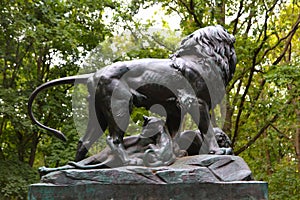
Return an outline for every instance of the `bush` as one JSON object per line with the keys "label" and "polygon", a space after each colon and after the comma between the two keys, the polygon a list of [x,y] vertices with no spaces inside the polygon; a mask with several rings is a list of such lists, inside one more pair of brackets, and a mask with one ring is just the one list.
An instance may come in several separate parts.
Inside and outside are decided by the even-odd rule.
{"label": "bush", "polygon": [[1,168],[0,173],[0,199],[27,199],[28,191],[28,186],[31,184],[39,181],[39,176],[37,170],[36,170],[32,168],[28,165],[19,161],[6,161],[0,160],[0,164]]}
{"label": "bush", "polygon": [[269,185],[269,194],[270,200],[285,199],[293,200],[297,200],[300,199],[300,183],[299,172],[296,171],[296,166],[291,163],[289,164],[291,165],[281,165],[275,166],[278,168],[275,173],[274,173],[270,176],[268,181]]}

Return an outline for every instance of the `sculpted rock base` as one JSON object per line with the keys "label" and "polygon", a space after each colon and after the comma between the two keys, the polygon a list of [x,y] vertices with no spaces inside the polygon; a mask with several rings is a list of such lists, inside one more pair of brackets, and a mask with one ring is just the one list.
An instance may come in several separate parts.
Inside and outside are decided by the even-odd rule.
{"label": "sculpted rock base", "polygon": [[59,197],[61,199],[157,199],[267,199],[267,183],[261,182],[253,181],[251,172],[249,168],[242,158],[235,156],[200,155],[180,158],[174,164],[164,167],[151,167],[131,166],[107,169],[96,169],[84,170],[72,169],[53,172],[43,176],[40,184],[34,184],[30,186],[29,199],[54,199]]}

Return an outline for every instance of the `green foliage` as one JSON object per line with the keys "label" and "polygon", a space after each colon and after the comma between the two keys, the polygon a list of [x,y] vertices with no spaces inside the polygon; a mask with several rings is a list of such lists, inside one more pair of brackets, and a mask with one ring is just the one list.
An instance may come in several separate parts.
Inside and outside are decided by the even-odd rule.
{"label": "green foliage", "polygon": [[[39,166],[56,167],[61,166],[67,164],[67,162],[74,159],[77,146],[77,143],[79,139],[79,136],[72,122],[72,119],[64,121],[65,125],[62,126],[62,131],[63,133],[67,133],[67,138],[68,138],[67,142],[62,142],[56,138],[55,139],[52,135],[48,136],[47,134],[43,135],[39,144],[38,152],[36,153],[40,154],[40,165],[36,165]],[[67,124],[72,124],[70,125]]]}
{"label": "green foliage", "polygon": [[265,180],[268,182],[269,186],[270,199],[272,200],[283,199],[296,200],[300,198],[300,180],[299,173],[296,172],[297,164],[296,162],[286,161],[285,163],[281,163],[275,166],[274,174],[271,175],[273,176],[265,177],[264,181]]}
{"label": "green foliage", "polygon": [[36,169],[31,168],[29,165],[19,161],[6,161],[0,160],[0,164],[1,168],[0,173],[0,199],[27,199],[28,191],[28,185],[34,183],[35,183],[39,180],[39,176]]}
{"label": "green foliage", "polygon": [[[0,40],[1,45],[0,50],[0,60],[1,72],[0,76],[1,90],[0,94],[1,106],[0,123],[1,127],[0,138],[1,149],[0,154],[3,159],[11,159],[13,155],[18,155],[19,160],[29,163],[33,165],[38,143],[44,139],[42,131],[35,126],[31,126],[31,123],[27,116],[27,105],[28,97],[35,87],[43,82],[57,78],[76,74],[79,68],[78,66],[79,58],[95,47],[105,36],[110,34],[109,30],[105,27],[101,16],[103,7],[102,3],[108,6],[112,4],[110,1],[93,3],[92,1],[58,1],[60,0],[50,1],[46,0],[42,1],[21,1],[23,0],[9,1],[1,1],[0,8],[1,17],[0,22],[1,35]],[[56,90],[47,90],[48,94],[43,93],[38,97],[34,107],[34,112],[38,120],[51,127],[63,127],[66,121],[70,124],[71,112],[71,95],[68,96],[69,86],[60,87]],[[68,128],[68,136],[73,134]]]}
{"label": "green foliage", "polygon": [[[251,169],[255,176],[253,177],[257,180],[260,180],[268,182],[269,199],[273,200],[282,199],[288,199],[295,200],[299,199],[300,195],[300,184],[299,186],[300,180],[299,174],[297,171],[297,162],[294,160],[290,160],[284,159],[279,163],[274,161],[272,166],[271,173],[266,173],[268,170],[268,163],[266,163],[266,160],[256,156],[250,159],[255,159],[255,162],[251,161],[251,160],[247,161],[249,165],[252,165]],[[245,156],[246,159],[248,157],[243,152],[242,156]]]}
{"label": "green foliage", "polygon": [[[188,1],[152,0],[118,1],[73,0],[69,1],[53,0],[2,0],[0,4],[0,74],[0,160],[1,167],[0,176],[1,198],[25,198],[27,185],[37,180],[26,163],[32,166],[45,165],[51,167],[62,165],[74,158],[76,146],[79,136],[78,132],[83,134],[87,121],[87,103],[84,99],[87,94],[85,87],[72,89],[68,86],[55,87],[40,94],[37,98],[33,109],[37,119],[47,126],[60,129],[68,137],[68,143],[63,143],[46,132],[32,125],[27,116],[27,101],[30,94],[36,87],[46,81],[75,74],[93,71],[113,62],[141,58],[167,58],[177,47],[182,35],[186,35],[199,28],[217,23],[226,27],[236,38],[235,48],[238,58],[238,63],[235,75],[227,89],[225,112],[223,118],[224,124],[223,128],[230,136],[233,141],[235,152],[244,158],[249,165],[256,179],[269,182],[269,199],[299,199],[299,177],[300,165],[299,134],[299,75],[300,50],[299,37],[299,3],[295,1],[275,1],[271,0],[259,1],[210,1],[192,0]],[[157,12],[163,12],[167,15],[179,15],[181,32],[177,32],[162,18],[163,29],[153,29],[158,23]],[[128,133],[139,133],[143,115],[153,115],[146,110],[134,108]],[[143,10],[158,5],[161,9],[145,20]],[[188,116],[183,123],[183,129],[196,129]],[[79,65],[85,55],[90,55],[82,69]],[[95,153],[104,147],[104,142],[100,141],[99,147],[94,148]]]}
{"label": "green foliage", "polygon": [[[38,96],[33,107],[35,117],[45,125],[63,130],[69,141],[65,144],[55,138],[47,136],[46,132],[33,125],[27,115],[27,103],[30,93],[39,85],[49,80],[76,74],[79,68],[80,58],[93,48],[110,33],[102,21],[103,5],[112,6],[113,2],[109,1],[96,2],[88,0],[75,0],[69,1],[51,0],[32,0],[28,1],[18,0],[3,0],[0,4],[0,100],[1,107],[0,114],[0,151],[1,173],[0,179],[1,185],[1,198],[25,198],[28,184],[38,181],[30,177],[30,167],[46,165],[53,166],[64,164],[75,156],[75,147],[79,137],[73,125],[70,86],[57,87]],[[9,174],[11,170],[11,176],[4,177],[4,173]]]}

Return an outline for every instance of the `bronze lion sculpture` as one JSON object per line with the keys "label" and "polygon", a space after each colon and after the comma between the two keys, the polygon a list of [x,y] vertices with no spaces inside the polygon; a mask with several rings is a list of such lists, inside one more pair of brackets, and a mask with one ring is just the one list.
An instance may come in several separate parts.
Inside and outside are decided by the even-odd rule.
{"label": "bronze lion sculpture", "polygon": [[83,160],[90,147],[104,132],[108,127],[109,135],[106,140],[114,152],[116,151],[124,165],[134,165],[137,161],[129,157],[124,149],[123,138],[128,126],[129,121],[133,106],[150,109],[159,104],[163,109],[154,109],[154,111],[161,115],[166,115],[166,126],[171,137],[174,138],[180,127],[182,119],[185,114],[189,113],[201,132],[203,141],[201,152],[217,154],[227,154],[231,152],[230,148],[219,148],[210,122],[210,110],[220,103],[224,96],[226,86],[231,79],[234,73],[236,65],[236,56],[233,44],[235,41],[234,37],[230,34],[220,25],[201,28],[183,39],[178,50],[167,59],[143,59],[114,63],[99,70],[94,73],[62,78],[48,82],[38,87],[31,95],[28,103],[29,115],[33,122],[45,129],[52,132],[56,136],[62,140],[66,140],[65,135],[54,129],[48,127],[42,124],[35,119],[32,112],[32,104],[38,93],[44,89],[55,85],[64,84],[72,84],[76,83],[87,84],[89,93],[89,120],[86,132],[79,142],[75,161]]}

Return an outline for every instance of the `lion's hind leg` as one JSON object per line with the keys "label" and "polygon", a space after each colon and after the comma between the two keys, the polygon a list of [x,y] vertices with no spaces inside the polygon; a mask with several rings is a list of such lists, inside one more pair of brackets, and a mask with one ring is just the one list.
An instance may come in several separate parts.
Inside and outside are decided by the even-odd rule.
{"label": "lion's hind leg", "polygon": [[[104,76],[99,78],[99,82],[97,87],[95,99],[95,104],[98,121],[101,122],[102,117],[106,120],[108,125],[109,135],[107,138],[107,143],[110,147],[113,153],[120,158],[124,165],[127,165],[131,163],[132,159],[130,159],[124,147],[123,138],[129,124],[130,114],[132,110],[132,95],[129,88],[123,83],[120,80],[108,77]],[[102,113],[103,117],[99,116],[98,113]]]}
{"label": "lion's hind leg", "polygon": [[200,99],[198,99],[198,105],[193,105],[193,107],[189,112],[197,125],[200,132],[201,132],[202,140],[203,141],[199,152],[222,155],[225,154],[230,154],[231,150],[227,148],[220,148],[215,137],[214,131],[211,124],[210,117],[209,108],[208,104],[204,101]]}
{"label": "lion's hind leg", "polygon": [[102,136],[108,125],[106,120],[101,111],[96,112],[95,105],[95,87],[93,82],[89,82],[88,87],[89,91],[89,95],[87,99],[88,100],[89,112],[88,122],[85,134],[83,137],[81,137],[78,143],[77,148],[75,159],[76,162],[83,160],[88,152],[88,151],[93,144]]}

